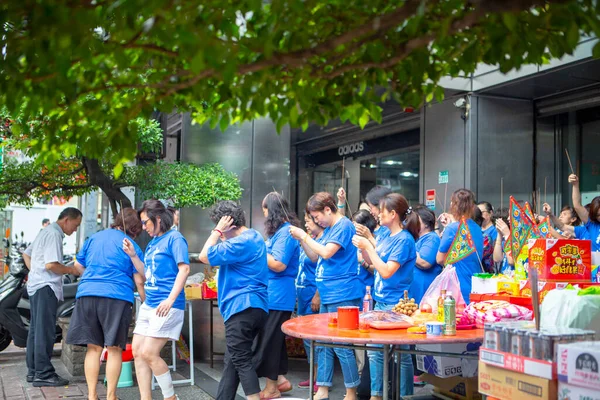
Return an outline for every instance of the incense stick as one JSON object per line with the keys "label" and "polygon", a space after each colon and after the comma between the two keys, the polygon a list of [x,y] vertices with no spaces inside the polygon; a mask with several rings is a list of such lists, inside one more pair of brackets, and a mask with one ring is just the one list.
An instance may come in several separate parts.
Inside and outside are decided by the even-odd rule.
{"label": "incense stick", "polygon": [[544,199],[544,203],[547,203],[547,177],[545,177],[545,181],[544,188],[545,186]]}
{"label": "incense stick", "polygon": [[503,210],[503,177],[501,177],[501,205],[500,209]]}
{"label": "incense stick", "polygon": [[565,151],[568,161],[571,171],[571,172],[574,176],[575,174],[571,161],[568,150],[567,149],[566,147],[565,150]]}
{"label": "incense stick", "polygon": [[348,212],[351,217],[352,213],[348,199],[348,194],[346,190],[345,184],[345,157],[343,157],[342,164],[342,188],[343,188],[346,195],[345,196],[345,201]]}
{"label": "incense stick", "polygon": [[[538,186],[538,190],[537,197],[538,203],[537,214],[541,214],[541,190]],[[537,221],[536,222],[537,224]]]}
{"label": "incense stick", "polygon": [[277,194],[277,198],[284,213],[288,222],[292,222],[291,221],[288,214],[287,213],[285,207],[284,207],[280,197],[279,198],[279,193],[276,191],[274,185],[273,188],[273,192]]}
{"label": "incense stick", "polygon": [[446,182],[445,185],[444,203],[443,213],[444,212],[445,214],[446,210],[447,196],[447,194],[448,182]]}

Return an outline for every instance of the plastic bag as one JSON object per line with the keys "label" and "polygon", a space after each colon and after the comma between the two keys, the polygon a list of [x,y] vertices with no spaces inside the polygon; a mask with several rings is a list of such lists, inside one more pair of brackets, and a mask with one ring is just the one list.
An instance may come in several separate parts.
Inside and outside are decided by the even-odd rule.
{"label": "plastic bag", "polygon": [[402,329],[410,327],[414,325],[413,320],[409,317],[403,314],[397,314],[391,311],[369,311],[371,312],[363,313],[360,317],[361,321],[368,322],[371,327],[375,329]]}
{"label": "plastic bag", "polygon": [[192,275],[189,275],[186,280],[186,285],[196,284],[200,284],[205,278],[205,277],[204,273],[200,272]]}
{"label": "plastic bag", "polygon": [[521,320],[531,320],[533,316],[532,311],[524,307],[512,304],[506,301],[490,300],[470,304],[464,311],[462,316],[463,320],[468,319],[469,324],[476,324],[478,328],[482,328],[486,322],[514,321]]}
{"label": "plastic bag", "polygon": [[595,330],[597,334],[600,334],[600,295],[589,295],[579,296],[577,290],[558,290],[554,289],[547,293],[541,306],[540,324],[541,328],[563,327],[568,328],[591,329]]}
{"label": "plastic bag", "polygon": [[438,307],[438,299],[440,296],[441,290],[451,291],[456,301],[456,309],[458,314],[466,307],[466,303],[461,293],[459,280],[454,266],[446,266],[443,270],[441,274],[436,277],[425,293],[420,303],[420,308],[422,308],[424,304],[430,304],[432,311],[436,315]]}

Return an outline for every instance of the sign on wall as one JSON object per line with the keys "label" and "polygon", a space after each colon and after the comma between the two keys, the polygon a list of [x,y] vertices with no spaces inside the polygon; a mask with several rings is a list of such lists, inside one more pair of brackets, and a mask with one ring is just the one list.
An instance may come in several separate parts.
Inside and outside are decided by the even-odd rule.
{"label": "sign on wall", "polygon": [[434,189],[429,189],[427,190],[426,191],[426,205],[429,209],[434,210],[435,210],[435,206],[436,190]]}
{"label": "sign on wall", "polygon": [[441,184],[447,184],[449,179],[449,171],[447,170],[443,171],[440,171],[439,174],[438,183]]}

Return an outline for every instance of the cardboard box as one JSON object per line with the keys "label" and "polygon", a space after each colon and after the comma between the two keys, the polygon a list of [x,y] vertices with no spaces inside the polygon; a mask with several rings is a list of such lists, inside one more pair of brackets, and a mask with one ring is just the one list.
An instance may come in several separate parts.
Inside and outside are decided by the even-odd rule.
{"label": "cardboard box", "polygon": [[557,357],[558,367],[558,377],[561,382],[567,383],[581,387],[600,390],[600,341],[583,342],[564,344],[559,344]]}
{"label": "cardboard box", "polygon": [[497,289],[497,293],[509,293],[507,294],[518,296],[520,293],[520,287],[519,282],[511,281],[498,281],[496,291]]}
{"label": "cardboard box", "polygon": [[493,294],[497,293],[497,284],[498,280],[491,277],[485,278],[477,276],[471,276],[471,282],[472,286],[471,293],[478,294]]}
{"label": "cardboard box", "polygon": [[479,353],[480,357],[480,361],[492,366],[538,377],[546,379],[556,379],[557,375],[557,371],[556,364],[549,362],[530,358],[510,353],[485,348],[481,348]]}
{"label": "cardboard box", "polygon": [[[538,291],[541,305],[546,295],[550,290],[559,289],[564,289],[570,283],[564,282],[556,282],[538,281]],[[531,285],[530,280],[520,280],[520,296],[532,297]]]}
{"label": "cardboard box", "polygon": [[202,290],[201,286],[193,286],[189,285],[191,286],[186,286],[184,289],[185,294],[185,298],[189,300],[192,299],[202,299]]}
{"label": "cardboard box", "polygon": [[542,239],[529,240],[529,267],[538,269],[540,281],[561,282],[590,282],[592,265],[591,258],[591,241],[587,240]]}
{"label": "cardboard box", "polygon": [[427,373],[420,376],[421,381],[426,382],[434,386],[434,391],[448,397],[459,400],[478,400],[482,398],[478,391],[478,377],[470,378],[459,377],[441,378]]}
{"label": "cardboard box", "polygon": [[515,399],[524,400],[553,400],[557,398],[557,381],[537,377],[491,366],[481,362],[479,364],[479,380],[478,389],[480,393],[503,400],[511,400]]}
{"label": "cardboard box", "polygon": [[441,352],[460,354],[476,354],[481,345],[480,341],[475,343],[440,344],[432,345],[417,345],[415,350],[424,351],[431,351],[431,355],[416,355],[417,365],[417,369],[432,375],[442,378],[465,375],[468,377],[477,375],[477,361],[451,357],[445,357],[434,355]]}
{"label": "cardboard box", "polygon": [[592,389],[583,388],[561,382],[559,382],[558,387],[558,400],[600,400],[600,392]]}

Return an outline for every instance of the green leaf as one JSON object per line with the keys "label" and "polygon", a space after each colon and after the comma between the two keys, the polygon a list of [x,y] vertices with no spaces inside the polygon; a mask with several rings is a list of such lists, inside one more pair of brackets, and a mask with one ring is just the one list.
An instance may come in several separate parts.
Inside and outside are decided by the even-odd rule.
{"label": "green leaf", "polygon": [[119,178],[123,172],[124,168],[124,166],[122,163],[118,163],[118,164],[114,166],[113,171],[114,176],[117,178]]}
{"label": "green leaf", "polygon": [[361,129],[365,129],[364,128],[368,123],[370,120],[369,114],[367,110],[365,110],[359,119],[359,125]]}
{"label": "green leaf", "polygon": [[592,50],[592,54],[593,58],[600,58],[600,41],[598,41],[594,46]]}

